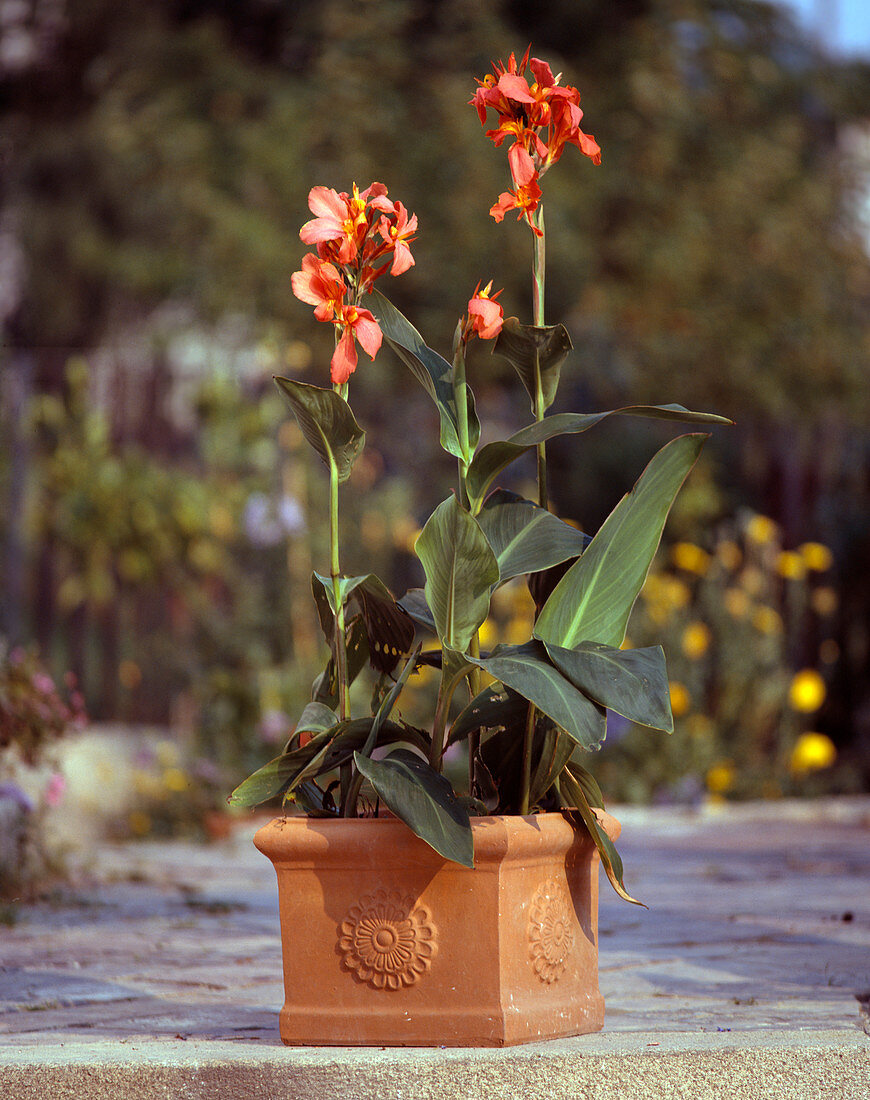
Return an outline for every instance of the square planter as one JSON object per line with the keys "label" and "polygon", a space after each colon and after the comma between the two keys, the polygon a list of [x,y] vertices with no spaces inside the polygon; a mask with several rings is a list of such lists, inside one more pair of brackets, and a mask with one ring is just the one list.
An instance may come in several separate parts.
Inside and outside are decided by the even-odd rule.
{"label": "square planter", "polygon": [[[598,986],[597,927],[599,856],[590,838],[557,813],[518,817],[473,818],[475,869],[447,862],[396,818],[339,819],[277,818],[258,831],[253,842],[274,863],[277,872],[286,1000],[279,1017],[281,1039],[288,1045],[390,1045],[501,1046],[597,1031],[603,1026],[604,1006]],[[604,813],[601,817],[611,838],[617,838],[619,823]]]}

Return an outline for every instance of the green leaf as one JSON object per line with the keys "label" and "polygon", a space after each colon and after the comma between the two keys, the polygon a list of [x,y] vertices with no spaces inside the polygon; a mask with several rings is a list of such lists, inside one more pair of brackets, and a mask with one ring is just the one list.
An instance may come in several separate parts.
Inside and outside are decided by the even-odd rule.
{"label": "green leaf", "polygon": [[497,679],[534,704],[555,723],[565,729],[572,739],[587,750],[596,750],[605,737],[606,716],[602,708],[584,695],[551,664],[544,647],[540,642],[532,641],[521,646],[498,646],[488,658],[469,658]]}
{"label": "green leaf", "polygon": [[441,424],[440,437],[441,446],[451,454],[469,462],[479,440],[480,426],[475,410],[474,401],[470,388],[466,387],[468,402],[468,429],[470,453],[464,455],[460,444],[457,411],[453,386],[453,369],[451,364],[426,344],[417,329],[376,289],[363,302],[378,321],[387,343],[411,371],[433,400],[438,410]]}
{"label": "green leaf", "polygon": [[457,799],[448,780],[430,767],[428,763],[409,750],[398,749],[382,760],[378,761],[355,754],[355,761],[358,768],[392,812],[410,827],[413,832],[442,856],[469,868],[473,867],[473,839],[467,810]]}
{"label": "green leaf", "polygon": [[548,725],[544,730],[537,729],[533,744],[533,767],[530,784],[529,797],[532,806],[539,802],[547,793],[561,774],[576,747],[575,743],[561,727]]}
{"label": "green leaf", "polygon": [[529,703],[522,696],[499,684],[486,687],[468,703],[452,723],[447,741],[448,746],[464,739],[479,728],[487,728],[524,729]]}
{"label": "green leaf", "polygon": [[488,613],[491,589],[499,580],[498,563],[477,521],[461,507],[454,496],[450,496],[437,507],[427,522],[416,543],[416,552],[423,566],[426,578],[425,595],[434,618],[443,646],[464,654]]}
{"label": "green leaf", "polygon": [[564,325],[540,326],[521,325],[516,317],[505,318],[493,351],[508,360],[516,370],[531,399],[532,412],[536,412],[536,366],[540,373],[545,410],[553,404],[558,388],[562,364],[573,347],[570,337]]}
{"label": "green leaf", "polygon": [[661,646],[624,650],[588,641],[568,650],[545,642],[548,654],[554,665],[581,691],[603,706],[634,722],[670,733],[673,727],[665,654]]}
{"label": "green leaf", "polygon": [[[232,805],[253,806],[292,790],[304,781],[333,770],[349,760],[364,746],[370,735],[375,718],[370,716],[336,724],[330,729],[316,734],[306,746],[295,748],[278,756],[256,771],[234,790],[227,801]],[[376,744],[380,746],[406,742],[426,753],[429,748],[429,738],[424,731],[396,722],[382,721],[376,736]]]}
{"label": "green leaf", "polygon": [[660,540],[667,516],[676,494],[693,466],[707,435],[678,436],[655,455],[632,490],[617,504],[576,564],[568,571],[550,595],[535,624],[534,637],[567,649],[572,649],[581,642],[591,641],[617,647],[622,643],[631,609],[646,577]]}
{"label": "green leaf", "polygon": [[540,443],[561,435],[582,433],[610,416],[623,415],[697,423],[732,424],[729,419],[713,414],[692,412],[677,404],[658,406],[631,406],[609,411],[589,414],[559,413],[527,426],[505,440],[492,442],[481,448],[473,458],[467,474],[467,489],[473,512],[477,511],[486,495],[493,480],[505,467]]}
{"label": "green leaf", "polygon": [[591,539],[543,508],[510,492],[498,489],[488,497],[477,519],[497,559],[500,584],[522,574],[538,572],[581,554]]}
{"label": "green leaf", "polygon": [[397,602],[401,608],[419,625],[433,633],[437,633],[435,621],[426,599],[424,590],[420,588],[409,589]]}
{"label": "green leaf", "polygon": [[[349,684],[353,683],[369,659],[368,638],[365,624],[360,616],[355,616],[347,625],[345,643]],[[334,657],[329,660],[323,672],[315,681],[312,688],[313,700],[333,708],[338,705],[338,687]],[[332,646],[333,640],[331,631],[327,636],[327,640]]]}
{"label": "green leaf", "polygon": [[592,838],[600,855],[602,865],[612,886],[619,896],[632,903],[647,908],[644,904],[629,894],[624,886],[623,877],[624,873],[622,861],[614,844],[600,824],[587,799],[585,789],[572,774],[572,766],[568,765],[564,770],[558,781],[558,787],[566,815],[577,827],[584,826]]}
{"label": "green leaf", "polygon": [[321,733],[333,728],[339,723],[339,718],[333,709],[317,701],[312,701],[305,706],[295,728],[295,733],[304,732]]}
{"label": "green leaf", "polygon": [[[354,598],[359,608],[365,625],[368,645],[368,657],[374,667],[382,672],[391,673],[399,662],[410,651],[415,631],[413,621],[395,599],[390,591],[375,574],[339,578],[339,597],[344,605]],[[319,616],[326,638],[331,643],[334,626],[335,596],[331,578],[314,572],[312,576],[312,587]]]}
{"label": "green leaf", "polygon": [[346,481],[357,458],[363,449],[365,440],[365,433],[357,423],[347,402],[335,390],[321,388],[282,377],[276,377],[275,382],[289,403],[304,436],[328,467],[335,465],[339,482]]}

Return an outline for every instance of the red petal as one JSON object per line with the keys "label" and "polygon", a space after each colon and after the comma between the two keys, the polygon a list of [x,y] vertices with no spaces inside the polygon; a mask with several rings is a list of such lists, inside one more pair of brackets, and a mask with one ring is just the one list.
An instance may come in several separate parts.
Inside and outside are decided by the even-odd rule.
{"label": "red petal", "polygon": [[358,317],[353,327],[354,335],[373,361],[382,343],[382,332],[376,320],[370,311],[360,309],[358,313]]}
{"label": "red petal", "polygon": [[346,203],[342,200],[338,193],[331,189],[322,186],[318,186],[311,189],[308,199],[310,211],[319,217],[333,217],[342,222],[347,215]]}
{"label": "red petal", "polygon": [[357,367],[357,354],[351,330],[348,326],[344,332],[335,350],[331,360],[331,379],[334,384],[344,384]]}

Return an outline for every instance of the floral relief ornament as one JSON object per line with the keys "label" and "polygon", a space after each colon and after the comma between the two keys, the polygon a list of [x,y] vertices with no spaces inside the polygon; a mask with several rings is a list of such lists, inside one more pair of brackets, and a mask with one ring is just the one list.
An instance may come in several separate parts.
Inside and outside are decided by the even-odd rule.
{"label": "floral relief ornament", "polygon": [[428,970],[437,949],[436,929],[426,908],[417,904],[413,897],[382,889],[363,897],[352,907],[340,927],[339,947],[345,967],[355,972],[359,979],[378,989],[395,990],[415,984]]}
{"label": "floral relief ornament", "polygon": [[574,934],[573,929],[574,917],[573,908],[565,896],[564,888],[553,878],[541,885],[535,895],[530,908],[529,934],[531,959],[534,970],[543,982],[551,983],[559,979],[565,970],[574,945]]}

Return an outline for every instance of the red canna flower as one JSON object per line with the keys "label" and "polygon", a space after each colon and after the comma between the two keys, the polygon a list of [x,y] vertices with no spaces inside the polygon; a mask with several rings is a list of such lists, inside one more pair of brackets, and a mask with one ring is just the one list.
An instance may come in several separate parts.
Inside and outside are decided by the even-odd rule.
{"label": "red canna flower", "polygon": [[531,158],[524,150],[520,150],[514,155],[515,146],[511,151],[511,168],[516,190],[501,193],[498,201],[490,210],[490,214],[496,222],[501,222],[508,211],[515,209],[519,210],[518,220],[524,217],[537,236],[542,236],[542,232],[533,222],[532,215],[538,206],[542,193],[538,183],[538,176]]}
{"label": "red canna flower", "polygon": [[509,154],[511,172],[516,190],[502,193],[489,213],[500,222],[507,210],[518,209],[537,233],[530,216],[536,209],[541,196],[538,180],[561,156],[566,144],[574,144],[597,165],[601,163],[601,150],[594,138],[579,129],[583,114],[580,108],[580,95],[576,87],[560,85],[561,74],[554,77],[549,64],[537,58],[530,58],[528,48],[520,63],[512,53],[506,66],[501,62],[493,63],[493,73],[477,81],[478,87],[470,102],[477,111],[482,125],[486,125],[487,113],[492,108],[499,116],[498,127],[487,131],[487,136],[499,147],[508,136],[514,139]]}
{"label": "red canna flower", "polygon": [[348,287],[333,264],[309,253],[302,258],[302,270],[291,275],[291,287],[295,296],[307,303],[315,306],[315,317],[321,321],[331,321],[343,307],[342,302]]}
{"label": "red canna flower", "polygon": [[482,291],[479,282],[474,293],[469,301],[467,309],[468,318],[463,328],[463,336],[466,340],[471,335],[476,335],[482,339],[492,339],[500,333],[503,323],[503,310],[501,305],[495,301],[501,291],[491,294],[492,282],[490,281]]}
{"label": "red canna flower", "polygon": [[390,200],[385,185],[375,182],[361,192],[355,183],[350,194],[323,187],[313,187],[309,194],[309,208],[315,216],[303,225],[299,235],[305,243],[315,246],[317,251],[303,257],[301,270],[291,276],[291,285],[295,296],[314,306],[316,319],[334,324],[341,334],[331,361],[331,377],[334,384],[344,384],[357,367],[357,341],[373,360],[382,343],[382,333],[374,316],[358,304],[377,278],[389,268],[393,275],[399,275],[415,264],[409,246],[417,229],[417,216],[409,214],[403,203]]}
{"label": "red canna flower", "polygon": [[401,202],[396,202],[395,207],[396,221],[392,226],[386,217],[381,217],[379,225],[379,231],[384,241],[393,246],[393,260],[390,271],[395,276],[402,273],[415,264],[408,245],[414,238],[413,234],[417,231],[417,215],[412,215],[409,219],[407,210]]}
{"label": "red canna flower", "polygon": [[346,306],[337,322],[343,326],[343,333],[337,344],[331,362],[331,379],[334,384],[344,384],[356,369],[358,359],[354,340],[356,339],[373,361],[382,343],[382,332],[376,320],[370,311],[353,306]]}

